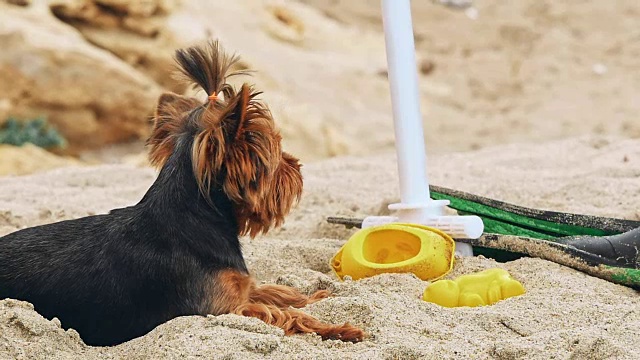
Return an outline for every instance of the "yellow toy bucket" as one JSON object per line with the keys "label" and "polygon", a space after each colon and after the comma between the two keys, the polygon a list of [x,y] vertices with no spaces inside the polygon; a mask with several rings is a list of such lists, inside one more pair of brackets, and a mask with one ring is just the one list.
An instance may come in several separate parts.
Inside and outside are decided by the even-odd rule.
{"label": "yellow toy bucket", "polygon": [[349,276],[355,280],[383,273],[413,273],[421,279],[429,281],[439,279],[448,273],[453,266],[455,247],[455,242],[449,235],[437,229],[415,224],[393,223],[360,230],[351,237],[331,260],[331,267],[340,279]]}

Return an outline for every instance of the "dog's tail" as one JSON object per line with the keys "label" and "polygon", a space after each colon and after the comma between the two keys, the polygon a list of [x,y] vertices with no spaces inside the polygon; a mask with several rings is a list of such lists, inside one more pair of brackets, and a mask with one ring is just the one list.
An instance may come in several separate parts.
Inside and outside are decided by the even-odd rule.
{"label": "dog's tail", "polygon": [[200,87],[209,95],[209,100],[215,103],[218,98],[219,94],[224,94],[226,100],[230,98],[234,95],[234,90],[226,81],[231,76],[248,74],[250,71],[242,70],[230,71],[232,67],[239,62],[239,58],[236,54],[231,55],[227,54],[217,40],[209,42],[207,47],[193,47],[177,50],[175,57],[179,67],[180,73],[189,81],[193,82],[195,87]]}

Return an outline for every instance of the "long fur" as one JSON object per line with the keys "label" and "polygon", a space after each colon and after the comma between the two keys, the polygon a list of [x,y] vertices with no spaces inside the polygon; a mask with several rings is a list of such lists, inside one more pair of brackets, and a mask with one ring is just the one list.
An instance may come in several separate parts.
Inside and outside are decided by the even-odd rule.
{"label": "long fur", "polygon": [[175,148],[177,140],[185,129],[186,114],[199,105],[198,100],[191,98],[186,98],[177,94],[171,93],[164,93],[159,98],[154,117],[154,129],[147,141],[149,148],[149,159],[151,164],[160,168],[164,165]]}
{"label": "long fur", "polygon": [[281,151],[281,139],[267,106],[258,100],[258,93],[245,83],[238,91],[226,83],[228,71],[238,58],[224,53],[215,41],[204,48],[196,47],[177,51],[176,59],[183,73],[210,95],[205,103],[170,92],[159,97],[152,133],[148,141],[150,161],[160,169],[157,179],[138,204],[104,214],[24,229],[0,238],[0,298],[15,298],[33,303],[37,311],[48,318],[59,317],[63,327],[76,329],[88,345],[114,345],[145,334],[162,323],[178,316],[233,313],[256,317],[284,329],[286,333],[315,332],[324,337],[359,342],[365,333],[349,324],[329,325],[290,307],[302,307],[329,295],[324,290],[306,297],[293,288],[271,285],[259,287],[249,275],[241,250],[239,236],[246,234],[255,236],[281,224],[293,205],[299,200],[303,184],[298,159]]}
{"label": "long fur", "polygon": [[231,68],[239,62],[239,57],[236,55],[228,55],[222,48],[218,41],[210,42],[208,47],[193,47],[176,51],[176,60],[179,66],[179,70],[184,79],[193,82],[194,88],[200,87],[209,95],[221,93],[228,97],[233,94],[234,90],[226,81],[229,77],[247,74],[251,71],[243,70],[231,71]]}
{"label": "long fur", "polygon": [[[205,49],[197,47],[176,51],[176,60],[184,77],[203,89],[208,94],[223,92],[225,96],[224,100],[208,101],[195,109],[187,116],[191,121],[183,121],[182,110],[192,105],[195,100],[164,95],[170,102],[162,102],[162,96],[158,108],[156,122],[149,141],[152,164],[161,167],[166,154],[171,152],[174,140],[189,123],[197,128],[192,147],[191,162],[201,194],[208,200],[212,186],[221,186],[234,205],[240,235],[256,236],[282,224],[285,216],[299,199],[302,192],[302,180],[298,160],[289,154],[283,154],[281,148],[281,138],[268,107],[256,98],[261,94],[245,83],[238,92],[226,82],[230,76],[241,75],[247,72],[227,72],[239,59],[236,55],[229,56],[221,48],[218,42],[213,42]],[[172,117],[177,120],[168,122],[164,119]]]}

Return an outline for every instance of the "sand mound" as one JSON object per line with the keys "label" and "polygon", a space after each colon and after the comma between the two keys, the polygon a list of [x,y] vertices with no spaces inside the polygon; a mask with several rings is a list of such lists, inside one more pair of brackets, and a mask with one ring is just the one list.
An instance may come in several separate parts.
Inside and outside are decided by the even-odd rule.
{"label": "sand mound", "polygon": [[73,158],[68,157],[58,156],[32,144],[28,143],[20,147],[0,144],[0,175],[4,176],[9,175],[23,175],[40,171],[48,170],[60,167],[75,165],[80,165],[80,162]]}
{"label": "sand mound", "polygon": [[[527,258],[503,264],[482,257],[458,259],[450,277],[498,266],[507,269],[526,286],[527,294],[489,307],[444,309],[418,299],[427,284],[410,274],[383,275],[356,282],[339,282],[329,271],[328,260],[353,231],[323,223],[326,215],[360,215],[384,213],[385,204],[397,200],[395,163],[392,155],[367,158],[340,158],[305,166],[306,190],[303,200],[284,228],[256,241],[244,241],[247,263],[259,280],[295,286],[306,292],[327,288],[337,296],[306,307],[305,311],[331,322],[349,321],[363,327],[371,336],[365,343],[353,344],[321,340],[315,335],[284,337],[281,330],[252,319],[229,315],[214,317],[185,317],[172,320],[142,337],[113,348],[86,347],[75,332],[61,330],[58,320],[44,320],[27,303],[10,300],[0,301],[0,359],[29,358],[157,358],[278,359],[302,358],[391,359],[454,358],[540,359],[557,358],[588,359],[637,359],[637,331],[640,327],[640,295],[634,291],[544,260]],[[546,144],[514,145],[430,158],[431,182],[528,206],[566,211],[639,219],[640,141],[609,138],[581,138]],[[0,235],[22,227],[92,214],[135,203],[154,179],[154,172],[147,168],[121,165],[60,169],[36,175],[0,179]]]}

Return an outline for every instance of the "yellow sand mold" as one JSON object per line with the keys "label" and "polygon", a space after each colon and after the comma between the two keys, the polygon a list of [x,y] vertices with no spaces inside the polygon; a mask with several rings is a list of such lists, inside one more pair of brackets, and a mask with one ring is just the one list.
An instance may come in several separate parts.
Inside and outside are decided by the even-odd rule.
{"label": "yellow sand mold", "polygon": [[340,279],[347,275],[356,280],[384,273],[413,273],[421,279],[426,280],[435,280],[447,274],[453,266],[455,247],[455,242],[451,237],[439,230],[421,225],[412,224],[395,223],[363,229],[354,234],[331,260],[331,266]]}
{"label": "yellow sand mold", "polygon": [[472,274],[463,275],[453,280],[439,280],[429,285],[424,292],[423,296],[423,300],[437,304],[446,307],[459,307],[463,306],[472,307],[490,305],[507,298],[524,294],[525,290],[522,284],[513,278],[506,270],[495,268]]}

